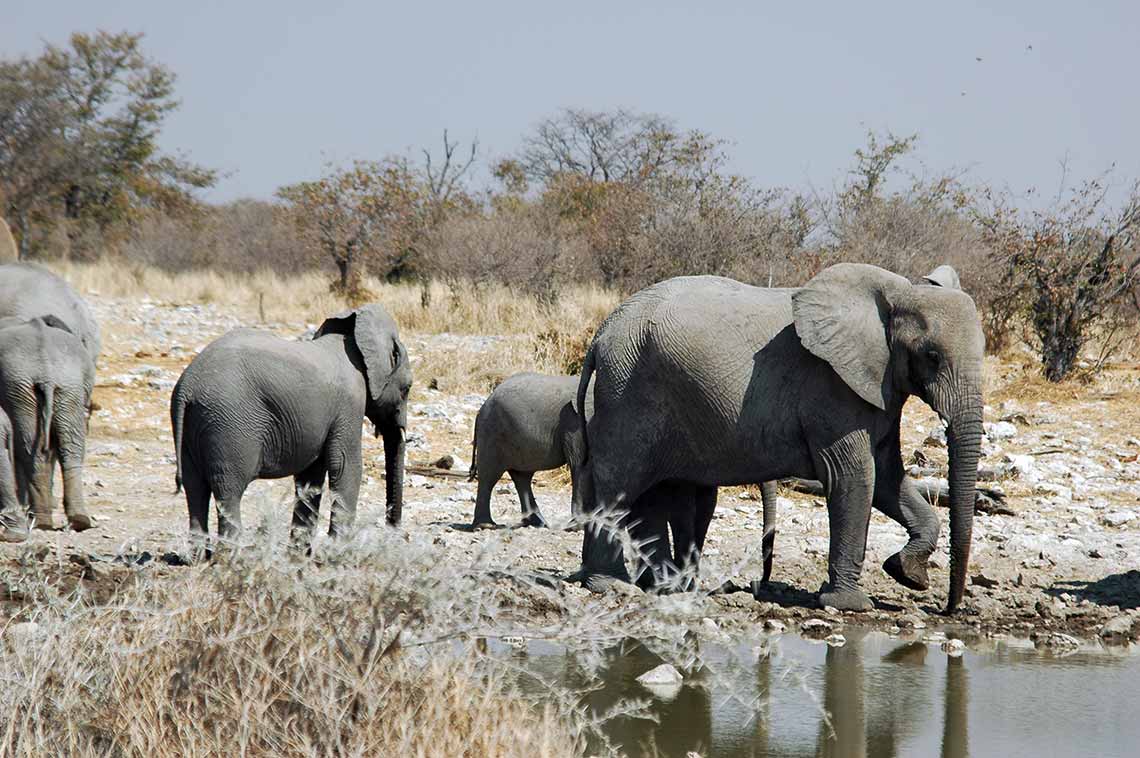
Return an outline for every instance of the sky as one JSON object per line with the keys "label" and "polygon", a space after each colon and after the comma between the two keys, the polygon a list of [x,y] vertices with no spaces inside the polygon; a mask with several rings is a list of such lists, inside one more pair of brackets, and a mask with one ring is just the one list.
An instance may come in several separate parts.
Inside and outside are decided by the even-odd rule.
{"label": "sky", "polygon": [[1066,161],[1070,178],[1094,176],[1114,165],[1117,183],[1140,176],[1140,102],[1134,76],[1140,69],[1140,2],[972,2],[675,2],[671,0],[415,2],[212,0],[5,0],[0,27],[0,56],[36,55],[47,41],[62,44],[73,31],[143,31],[145,52],[177,73],[181,108],[169,117],[161,145],[224,174],[205,199],[219,202],[242,197],[270,198],[278,186],[318,176],[327,163],[440,147],[443,128],[464,142],[477,137],[484,162],[512,153],[533,124],[566,106],[602,110],[620,107],[671,117],[681,129],[698,128],[728,141],[729,168],[765,186],[828,188],[842,180],[868,130],[919,135],[914,170],[965,170],[968,177],[1020,193],[1031,187],[1056,192]]}

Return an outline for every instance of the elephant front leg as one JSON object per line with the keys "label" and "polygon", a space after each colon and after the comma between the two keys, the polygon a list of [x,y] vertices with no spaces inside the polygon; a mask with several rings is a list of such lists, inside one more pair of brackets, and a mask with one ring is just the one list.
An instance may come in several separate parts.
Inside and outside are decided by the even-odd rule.
{"label": "elephant front leg", "polygon": [[342,538],[347,536],[354,523],[355,519],[362,474],[359,451],[355,456],[336,456],[330,459],[329,468],[330,514],[329,535],[334,538]]}
{"label": "elephant front leg", "polygon": [[818,455],[821,480],[828,486],[829,548],[828,582],[821,590],[819,601],[822,606],[830,606],[842,610],[865,611],[873,607],[869,597],[860,589],[859,584],[865,554],[871,504],[873,499],[875,475],[869,442],[864,432],[856,432],[844,437]]}
{"label": "elephant front leg", "polygon": [[909,589],[923,591],[929,587],[928,566],[929,557],[936,548],[940,529],[940,523],[932,505],[924,499],[912,480],[902,475],[895,486],[879,487],[877,482],[874,506],[904,527],[908,534],[908,542],[901,550],[888,558],[883,565],[883,569],[898,582]]}

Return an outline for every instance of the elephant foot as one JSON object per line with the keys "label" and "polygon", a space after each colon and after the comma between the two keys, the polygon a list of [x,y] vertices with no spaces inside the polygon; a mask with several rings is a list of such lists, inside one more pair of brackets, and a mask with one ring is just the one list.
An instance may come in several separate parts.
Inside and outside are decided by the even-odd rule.
{"label": "elephant foot", "polygon": [[33,528],[39,530],[51,531],[56,530],[51,516],[42,516],[36,515]]}
{"label": "elephant foot", "polygon": [[521,526],[525,527],[548,528],[548,525],[544,518],[538,510],[530,513],[521,521]]}
{"label": "elephant foot", "polygon": [[818,597],[821,607],[833,607],[842,611],[868,611],[873,609],[873,605],[869,597],[859,589],[852,589],[836,591],[831,591],[824,587]]}
{"label": "elephant foot", "polygon": [[903,586],[909,589],[919,591],[925,591],[929,586],[928,568],[926,559],[907,554],[901,551],[889,557],[883,564],[884,571]]}
{"label": "elephant foot", "polygon": [[85,531],[94,527],[94,523],[88,514],[84,513],[74,513],[67,516],[70,529],[76,532],[80,532]]}
{"label": "elephant foot", "polygon": [[611,575],[594,573],[583,574],[582,581],[582,586],[591,592],[600,594],[612,590],[618,582],[630,583],[628,575],[624,577],[616,577]]}
{"label": "elephant foot", "polygon": [[29,535],[29,531],[27,527],[21,527],[3,526],[0,530],[0,542],[9,543],[17,543],[26,541]]}
{"label": "elephant foot", "polygon": [[476,521],[472,523],[472,531],[493,530],[503,528],[491,519],[486,521]]}

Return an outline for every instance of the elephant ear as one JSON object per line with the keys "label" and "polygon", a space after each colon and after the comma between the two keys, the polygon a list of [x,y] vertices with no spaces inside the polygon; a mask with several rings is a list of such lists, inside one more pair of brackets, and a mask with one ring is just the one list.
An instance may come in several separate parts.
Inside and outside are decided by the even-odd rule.
{"label": "elephant ear", "polygon": [[313,338],[318,339],[326,334],[335,333],[351,336],[363,360],[367,382],[373,400],[378,400],[400,362],[406,357],[402,355],[402,347],[397,339],[395,323],[382,307],[374,303],[339,313],[327,319],[317,331]]}
{"label": "elephant ear", "polygon": [[923,278],[925,282],[935,286],[939,286],[950,289],[961,290],[960,282],[958,274],[953,267],[944,264],[937,267]]}
{"label": "elephant ear", "polygon": [[792,295],[794,326],[802,344],[808,351],[827,362],[853,391],[876,408],[886,409],[890,347],[887,333],[892,299],[911,285],[905,278],[874,266],[864,264],[842,263],[825,269]]}

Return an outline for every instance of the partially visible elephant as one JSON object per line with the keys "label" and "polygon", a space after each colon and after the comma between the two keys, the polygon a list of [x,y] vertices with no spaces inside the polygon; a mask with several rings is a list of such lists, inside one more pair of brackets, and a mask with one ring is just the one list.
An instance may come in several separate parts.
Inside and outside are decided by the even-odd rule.
{"label": "partially visible elephant", "polygon": [[[776,499],[774,490],[770,493],[764,491],[763,528],[764,537],[763,554],[763,568],[762,583],[768,582],[772,570],[774,547],[774,538],[776,530]],[[928,284],[960,290],[960,282],[958,274],[954,268],[945,264],[939,266],[923,277],[923,281]]]}
{"label": "partially visible elephant", "polygon": [[[951,573],[947,610],[956,610],[964,594],[982,427],[982,361],[984,342],[974,302],[960,290],[911,283],[901,276],[865,264],[838,264],[825,269],[799,290],[770,290],[718,277],[681,277],[658,283],[625,300],[604,322],[589,348],[579,386],[579,408],[596,373],[595,414],[587,425],[588,461],[594,478],[594,509],[623,512],[650,488],[663,481],[677,480],[708,487],[769,481],[788,476],[820,479],[827,491],[830,532],[828,578],[818,598],[823,605],[862,611],[872,606],[859,584],[872,504],[905,526],[909,539],[906,547],[888,559],[883,568],[905,587],[927,588],[927,561],[937,544],[940,521],[903,471],[899,428],[903,405],[914,394],[947,421],[951,499]],[[590,526],[584,532],[581,572],[585,585],[598,590],[616,579],[629,580],[614,530]]]}
{"label": "partially visible elephant", "polygon": [[27,512],[19,503],[15,478],[14,439],[13,429],[5,411],[0,406],[0,542],[22,542],[28,538]]}
{"label": "partially visible elephant", "polygon": [[84,345],[63,321],[50,315],[25,321],[17,318],[0,318],[0,404],[8,414],[12,425],[18,501],[34,513],[36,529],[52,529],[54,463],[58,460],[63,474],[64,508],[70,528],[78,532],[93,526],[84,506],[83,473],[87,428],[94,382],[94,366]]}
{"label": "partially visible elephant", "polygon": [[11,317],[27,320],[39,316],[55,316],[81,341],[90,357],[92,364],[97,366],[101,345],[101,340],[99,327],[86,302],[66,281],[46,269],[32,263],[8,263],[0,266],[0,318]]}
{"label": "partially visible elephant", "polygon": [[[589,478],[583,473],[584,453],[582,438],[582,422],[573,405],[578,383],[577,376],[556,376],[533,373],[519,373],[507,378],[497,386],[484,402],[476,416],[469,481],[478,479],[478,489],[472,527],[476,529],[496,527],[490,509],[491,494],[504,473],[509,473],[518,493],[523,515],[522,526],[547,527],[533,494],[531,483],[534,473],[569,465],[572,489],[571,502],[572,514],[575,519],[581,515]],[[592,412],[588,402],[587,417]]]}
{"label": "partially visible elephant", "polygon": [[251,480],[294,476],[296,495],[293,514],[293,539],[299,547],[309,548],[326,475],[332,500],[329,534],[342,536],[354,522],[362,474],[361,436],[364,417],[372,422],[377,436],[384,435],[387,522],[396,526],[401,518],[407,400],[413,377],[408,354],[400,340],[396,323],[380,305],[370,304],[332,316],[322,324],[311,341],[295,342],[252,329],[238,329],[210,343],[185,369],[171,395],[171,417],[177,465],[176,486],[186,491],[191,537],[200,551],[207,539],[210,495],[217,501],[219,537],[233,541],[241,530],[240,501]]}
{"label": "partially visible elephant", "polygon": [[0,264],[17,261],[19,257],[18,248],[8,225],[4,219],[0,217]]}

